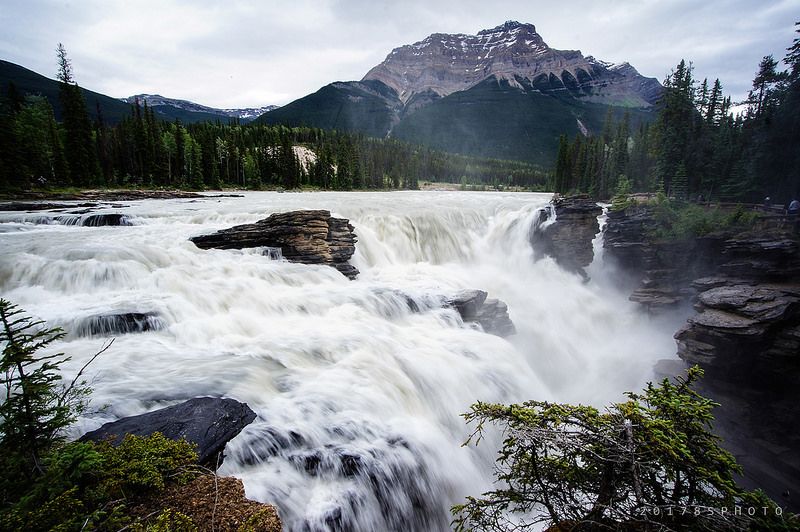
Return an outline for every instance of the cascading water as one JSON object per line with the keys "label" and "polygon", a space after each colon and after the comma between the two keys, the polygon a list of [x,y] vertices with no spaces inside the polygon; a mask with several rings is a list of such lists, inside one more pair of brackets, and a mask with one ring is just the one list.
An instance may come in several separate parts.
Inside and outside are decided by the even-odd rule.
{"label": "cascading water", "polygon": [[[36,316],[71,333],[57,348],[74,356],[64,372],[74,374],[102,345],[103,337],[85,332],[87,321],[102,316],[144,316],[158,325],[138,333],[118,334],[114,346],[91,365],[94,406],[107,409],[79,421],[76,434],[122,416],[137,414],[197,395],[232,397],[249,404],[259,417],[229,444],[222,472],[243,478],[248,496],[278,505],[287,530],[448,530],[451,505],[491,487],[496,437],[476,447],[460,447],[470,430],[459,416],[475,401],[518,402],[533,398],[598,404],[620,399],[622,391],[637,389],[650,378],[654,361],[675,353],[670,328],[653,322],[607,283],[587,282],[560,269],[550,258],[534,262],[529,237],[550,197],[545,194],[396,192],[392,193],[248,193],[243,198],[141,201],[121,210],[132,225],[124,227],[36,225],[15,214],[0,215],[0,294]],[[359,239],[352,262],[362,274],[352,283],[332,268],[288,263],[264,249],[237,251],[199,250],[187,238],[243,223],[252,223],[272,212],[319,207],[351,220]],[[466,288],[479,288],[506,302],[518,333],[506,340],[483,332],[441,305],[446,297]]]}

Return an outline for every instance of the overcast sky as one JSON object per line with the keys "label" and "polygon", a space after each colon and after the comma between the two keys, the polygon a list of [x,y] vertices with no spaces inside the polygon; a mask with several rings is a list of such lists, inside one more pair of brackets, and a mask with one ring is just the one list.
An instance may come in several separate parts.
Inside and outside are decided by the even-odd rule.
{"label": "overcast sky", "polygon": [[175,0],[171,1],[61,0],[0,0],[0,58],[19,64],[52,78],[56,72],[55,46],[62,41],[72,61],[75,77],[80,86],[118,98],[139,93],[156,93],[216,107],[241,107],[288,103],[333,81],[358,80],[395,47],[416,42],[435,32],[473,34],[511,20],[533,23],[542,37],[552,48],[577,50],[610,62],[628,61],[644,75],[663,79],[682,57],[695,63],[695,78],[720,78],[726,93],[739,100],[746,94],[760,59],[770,53],[781,60],[795,35],[793,23],[800,18],[800,0],[507,0],[335,0],[247,1]]}

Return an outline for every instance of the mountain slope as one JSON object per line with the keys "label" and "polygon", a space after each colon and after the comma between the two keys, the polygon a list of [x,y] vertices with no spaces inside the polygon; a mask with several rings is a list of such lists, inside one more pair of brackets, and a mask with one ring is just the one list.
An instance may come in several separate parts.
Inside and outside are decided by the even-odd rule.
{"label": "mountain slope", "polygon": [[[4,95],[7,91],[9,82],[13,82],[20,93],[40,95],[46,98],[53,108],[56,119],[61,120],[61,104],[59,100],[59,82],[41,75],[23,67],[0,59],[0,90]],[[81,88],[86,104],[87,110],[92,117],[96,118],[98,104],[101,109],[105,120],[109,123],[117,123],[125,116],[130,116],[130,106],[114,98],[82,88]]]}
{"label": "mountain slope", "polygon": [[324,129],[361,132],[374,137],[384,137],[399,120],[403,107],[396,92],[379,81],[364,81],[362,82],[337,82],[327,85],[316,92],[277,109],[266,113],[257,119],[258,123],[316,127]]}
{"label": "mountain slope", "polygon": [[500,26],[471,35],[434,34],[419,42],[394,49],[383,62],[369,71],[363,80],[378,80],[396,90],[404,104],[416,94],[432,91],[441,96],[468,89],[491,77],[508,80],[512,87],[521,78],[531,82],[543,91],[561,90],[569,92],[573,97],[601,103],[634,107],[648,107],[654,104],[660,93],[660,85],[655,79],[642,77],[630,64],[613,65],[582,55],[580,51],[552,49],[546,44],[533,25],[510,21]]}
{"label": "mountain slope", "polygon": [[654,118],[653,108],[663,89],[656,79],[643,77],[629,64],[612,65],[574,51],[555,50],[548,47],[533,25],[508,22],[500,26],[471,35],[433,34],[421,42],[394,49],[382,63],[370,70],[360,82],[338,82],[262,116],[257,121],[273,124],[301,125],[361,132],[377,137],[392,136],[467,155],[524,160],[549,165],[553,163],[559,135],[599,131],[608,112],[618,116],[628,110],[633,124]]}
{"label": "mountain slope", "polygon": [[[260,114],[276,107],[271,105],[263,108],[233,109],[217,109],[204,106],[187,101],[166,98],[156,95],[140,95],[122,99],[114,98],[82,88],[88,113],[96,119],[98,104],[106,122],[113,125],[131,114],[131,106],[138,98],[141,105],[146,101],[153,106],[154,115],[163,120],[173,121],[177,118],[186,123],[220,120],[226,122],[233,118],[238,118],[243,122],[250,122]],[[9,82],[13,82],[20,93],[44,96],[52,106],[57,120],[61,120],[61,104],[59,98],[59,82],[41,75],[24,67],[4,60],[0,60],[0,91],[5,95]]]}
{"label": "mountain slope", "polygon": [[577,99],[564,95],[545,94],[530,86],[524,87],[525,80],[517,79],[512,81],[491,77],[465,91],[455,92],[430,104],[422,110],[408,115],[392,130],[392,137],[423,144],[440,150],[483,157],[526,160],[545,166],[551,166],[558,148],[559,135],[566,134],[571,137],[582,131],[601,131],[608,110],[618,119],[627,111],[633,124],[650,120],[653,114],[646,110],[615,107]]}

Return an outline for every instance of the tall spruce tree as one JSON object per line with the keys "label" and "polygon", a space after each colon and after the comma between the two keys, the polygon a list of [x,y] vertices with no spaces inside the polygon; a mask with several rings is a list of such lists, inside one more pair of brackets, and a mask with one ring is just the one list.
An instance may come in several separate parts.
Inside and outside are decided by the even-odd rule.
{"label": "tall spruce tree", "polygon": [[80,186],[88,186],[96,183],[97,167],[92,139],[93,133],[82,92],[80,88],[74,81],[71,64],[65,48],[62,43],[58,43],[56,50],[59,68],[57,77],[60,82],[59,97],[62,108],[62,115],[65,134],[65,150],[71,183]]}

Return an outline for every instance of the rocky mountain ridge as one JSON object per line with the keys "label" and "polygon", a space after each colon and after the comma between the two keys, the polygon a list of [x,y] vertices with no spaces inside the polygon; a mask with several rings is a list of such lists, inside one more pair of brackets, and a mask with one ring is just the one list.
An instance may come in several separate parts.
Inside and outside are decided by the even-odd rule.
{"label": "rocky mountain ridge", "polygon": [[395,48],[382,63],[370,70],[361,81],[378,80],[396,91],[400,100],[407,105],[421,96],[426,99],[441,97],[470,88],[490,77],[508,81],[510,85],[523,90],[533,88],[542,92],[561,91],[586,100],[630,107],[650,107],[657,101],[662,89],[658,81],[641,75],[628,62],[616,65],[598,60],[591,56],[584,57],[579,50],[557,50],[549,47],[537,32],[534,25],[509,21],[492,29],[479,31],[477,35],[435,33],[416,43]]}
{"label": "rocky mountain ridge", "polygon": [[132,104],[138,101],[141,106],[146,102],[148,106],[155,107],[167,106],[193,113],[205,113],[227,118],[238,118],[244,121],[251,121],[267,112],[278,108],[277,104],[258,107],[235,109],[223,109],[206,106],[187,100],[169,98],[156,94],[139,94],[125,98],[121,98],[122,102]]}
{"label": "rocky mountain ridge", "polygon": [[378,138],[390,137],[444,151],[479,157],[526,161],[549,167],[556,156],[559,135],[589,134],[601,131],[608,115],[619,121],[626,112],[632,128],[655,119],[655,104],[664,89],[656,79],[643,77],[629,64],[612,65],[574,50],[557,50],[549,47],[531,24],[510,21],[493,29],[480,31],[477,35],[435,33],[419,42],[394,49],[382,63],[371,69],[361,81],[340,81],[326,85],[315,92],[261,116],[255,121],[271,125],[302,126],[361,133]]}

